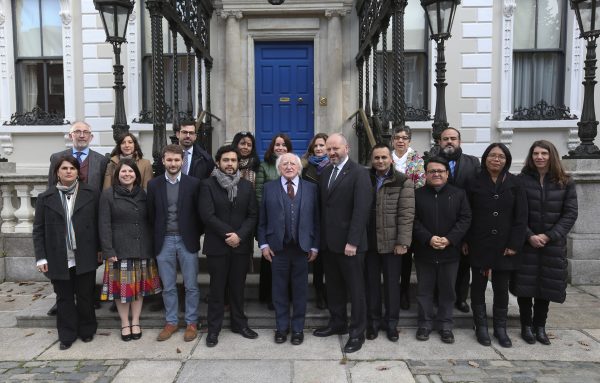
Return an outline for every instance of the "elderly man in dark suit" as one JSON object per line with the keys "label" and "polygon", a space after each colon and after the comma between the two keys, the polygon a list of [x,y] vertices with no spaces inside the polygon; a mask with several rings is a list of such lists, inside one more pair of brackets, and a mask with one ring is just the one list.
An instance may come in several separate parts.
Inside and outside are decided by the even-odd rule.
{"label": "elderly man in dark suit", "polygon": [[187,175],[192,176],[201,180],[209,177],[215,166],[215,164],[209,153],[196,143],[197,136],[194,121],[181,121],[180,128],[176,133],[180,145],[184,151],[184,155],[182,167],[182,172]]}
{"label": "elderly man in dark suit", "polygon": [[286,341],[290,323],[288,287],[291,281],[293,308],[293,315],[291,321],[292,334],[291,339],[292,344],[297,345],[302,344],[304,337],[303,333],[306,308],[308,281],[308,263],[313,261],[317,256],[319,243],[319,228],[318,189],[316,184],[300,179],[299,174],[302,168],[301,159],[291,152],[277,158],[276,167],[281,177],[264,185],[263,196],[260,209],[258,232],[258,241],[262,254],[272,265],[272,288],[276,319],[275,343],[282,343]]}
{"label": "elderly man in dark suit", "polygon": [[[372,198],[371,181],[367,170],[348,158],[349,149],[346,138],[340,134],[333,134],[326,140],[326,148],[331,164],[323,171],[320,182],[321,218],[321,251],[323,255],[327,285],[328,304],[331,317],[327,326],[314,330],[314,335],[322,337],[345,333],[349,330],[350,336],[344,348],[345,353],[357,352],[364,344],[367,315],[364,275],[364,267],[365,253],[368,247],[367,238],[367,227]],[[351,322],[348,328],[346,306],[348,294],[351,301]]]}
{"label": "elderly man in dark suit", "polygon": [[162,296],[166,312],[166,324],[163,330],[158,334],[157,341],[163,341],[169,339],[178,329],[178,301],[176,285],[177,273],[177,263],[179,263],[185,288],[185,315],[186,329],[184,335],[184,341],[188,342],[193,340],[197,337],[198,325],[199,290],[197,281],[198,269],[198,252],[200,248],[199,240],[202,227],[199,219],[198,200],[199,185],[200,181],[193,177],[182,174],[181,169],[183,157],[183,151],[179,145],[168,145],[163,148],[162,161],[166,171],[164,175],[156,177],[148,183],[147,198],[148,215],[150,223],[153,227],[154,241],[154,249],[163,288]]}
{"label": "elderly man in dark suit", "polygon": [[212,176],[201,182],[200,195],[201,202],[200,215],[205,225],[204,252],[207,256],[208,267],[210,276],[210,288],[207,317],[208,325],[208,333],[206,339],[206,345],[211,348],[217,345],[224,315],[225,287],[229,289],[231,320],[232,331],[252,340],[259,335],[248,327],[248,322],[243,310],[245,281],[254,245],[254,232],[257,221],[257,203],[253,185],[242,177],[237,167],[241,156],[236,148],[228,145],[219,148],[215,156],[217,167]]}

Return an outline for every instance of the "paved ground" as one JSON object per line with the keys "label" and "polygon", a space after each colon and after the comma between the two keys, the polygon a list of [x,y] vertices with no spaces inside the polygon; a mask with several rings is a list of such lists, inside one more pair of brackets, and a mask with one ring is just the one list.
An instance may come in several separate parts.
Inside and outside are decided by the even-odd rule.
{"label": "paved ground", "polygon": [[518,336],[518,327],[508,329],[515,345],[510,349],[503,349],[493,342],[491,347],[480,346],[475,340],[472,330],[465,328],[455,330],[456,342],[453,346],[442,343],[434,332],[428,342],[419,342],[414,337],[415,328],[402,327],[398,344],[389,342],[383,333],[374,341],[368,341],[360,352],[346,355],[341,351],[347,336],[316,338],[307,332],[304,344],[299,346],[273,344],[273,330],[259,329],[259,339],[247,340],[227,330],[222,331],[218,346],[212,349],[206,348],[203,338],[187,343],[182,341],[182,330],[168,341],[159,343],[154,340],[159,330],[145,327],[142,339],[125,343],[120,340],[118,330],[101,328],[92,343],[77,342],[67,351],[59,351],[55,328],[17,328],[16,316],[51,294],[51,288],[45,283],[2,283],[0,290],[0,381],[14,382],[19,381],[141,382],[312,382],[412,382],[425,383],[454,382],[600,382],[600,286],[569,287],[567,302],[563,305],[551,305],[549,329],[552,339],[552,346],[526,345]]}

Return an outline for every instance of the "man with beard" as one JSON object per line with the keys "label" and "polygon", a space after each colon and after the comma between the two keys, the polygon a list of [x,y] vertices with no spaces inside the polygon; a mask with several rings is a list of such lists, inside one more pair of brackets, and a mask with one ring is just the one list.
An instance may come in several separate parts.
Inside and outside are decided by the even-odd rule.
{"label": "man with beard", "polygon": [[182,173],[197,178],[201,180],[209,177],[215,166],[214,162],[209,153],[204,150],[200,145],[196,143],[197,135],[194,122],[192,121],[182,121],[180,125],[180,129],[175,133],[180,145],[184,151],[184,156],[182,166]]}
{"label": "man with beard", "polygon": [[[467,180],[475,176],[480,171],[480,160],[476,157],[462,153],[460,132],[454,128],[450,127],[442,131],[440,141],[440,155],[448,161],[450,172],[447,182],[464,190]],[[470,274],[470,269],[467,255],[462,254],[459,264],[455,288],[456,294],[455,308],[465,313],[469,312],[469,306],[466,302],[469,290]]]}
{"label": "man with beard", "polygon": [[153,227],[154,241],[154,248],[160,277],[163,287],[162,295],[165,308],[166,322],[164,329],[158,334],[157,341],[164,341],[170,338],[178,329],[178,295],[176,286],[177,274],[177,263],[179,263],[185,288],[185,321],[187,326],[184,335],[184,341],[188,342],[197,338],[198,326],[199,289],[197,284],[199,242],[201,225],[199,219],[198,202],[198,193],[200,180],[181,173],[183,151],[179,145],[168,145],[163,148],[162,155],[162,161],[166,171],[164,176],[158,176],[148,182],[147,199],[147,206],[149,221]]}
{"label": "man with beard", "polygon": [[204,253],[207,257],[210,280],[208,310],[207,314],[208,330],[206,345],[211,348],[217,345],[224,315],[224,302],[226,285],[229,292],[231,330],[249,339],[254,339],[259,335],[248,327],[248,322],[244,312],[244,292],[246,276],[254,246],[254,231],[257,221],[257,202],[253,186],[250,182],[242,178],[238,169],[240,154],[236,148],[227,145],[219,148],[215,156],[217,167],[212,176],[201,182],[200,191],[201,204],[200,215],[205,226]]}

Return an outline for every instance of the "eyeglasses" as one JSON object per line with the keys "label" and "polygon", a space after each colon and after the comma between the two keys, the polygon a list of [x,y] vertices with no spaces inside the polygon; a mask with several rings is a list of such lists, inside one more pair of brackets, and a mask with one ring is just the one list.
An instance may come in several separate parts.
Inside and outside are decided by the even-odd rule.
{"label": "eyeglasses", "polygon": [[426,173],[430,175],[440,174],[440,175],[445,173],[448,171],[446,170],[437,169],[433,169],[431,170],[427,170]]}
{"label": "eyeglasses", "polygon": [[393,140],[394,139],[396,141],[410,141],[410,137],[408,136],[394,136]]}
{"label": "eyeglasses", "polygon": [[180,134],[186,136],[192,136],[196,135],[196,132],[192,131],[180,131]]}
{"label": "eyeglasses", "polygon": [[488,158],[492,159],[496,159],[500,161],[504,161],[506,160],[506,156],[502,154],[490,154],[489,153]]}
{"label": "eyeglasses", "polygon": [[71,134],[73,134],[77,136],[82,136],[80,135],[86,136],[90,136],[92,134],[91,131],[76,130],[71,132]]}

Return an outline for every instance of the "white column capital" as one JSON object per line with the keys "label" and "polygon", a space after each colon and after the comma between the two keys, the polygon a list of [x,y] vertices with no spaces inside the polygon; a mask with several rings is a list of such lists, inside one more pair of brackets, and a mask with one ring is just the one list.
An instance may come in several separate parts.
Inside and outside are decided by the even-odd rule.
{"label": "white column capital", "polygon": [[326,9],[324,15],[325,13],[325,17],[329,18],[338,17],[343,17],[349,14],[350,12],[350,10],[346,9]]}
{"label": "white column capital", "polygon": [[5,15],[2,9],[0,9],[0,25],[3,25],[5,21]]}
{"label": "white column capital", "polygon": [[514,11],[517,5],[515,0],[504,0],[503,12],[505,16],[505,17],[510,18],[514,15]]}
{"label": "white column capital", "polygon": [[239,20],[243,18],[243,12],[239,10],[217,10],[217,15],[223,19],[234,18],[237,20]]}
{"label": "white column capital", "polygon": [[72,19],[71,10],[71,0],[60,0],[60,5],[61,9],[59,13],[61,20],[64,25],[68,25],[71,24]]}

